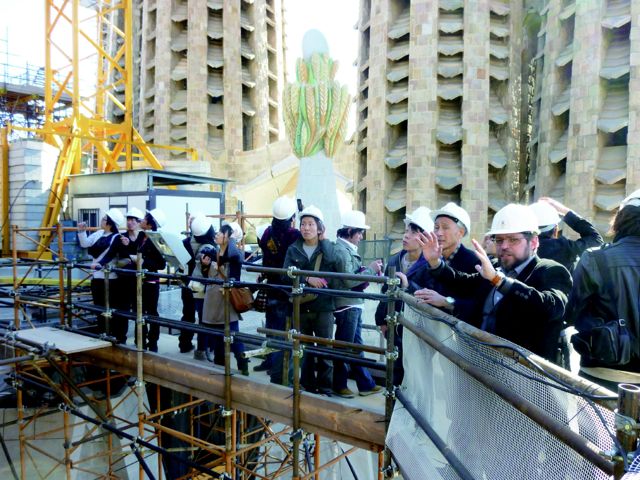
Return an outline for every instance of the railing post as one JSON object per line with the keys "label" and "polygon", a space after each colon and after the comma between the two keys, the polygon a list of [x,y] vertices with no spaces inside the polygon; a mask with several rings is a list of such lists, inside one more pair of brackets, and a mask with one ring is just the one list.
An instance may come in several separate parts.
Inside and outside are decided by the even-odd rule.
{"label": "railing post", "polygon": [[[293,450],[293,480],[300,479],[300,446],[302,439],[303,433],[301,429],[300,400],[300,370],[303,353],[303,348],[298,337],[293,337],[293,344],[292,357],[293,363],[293,426],[292,436]],[[300,300],[301,296],[300,277],[296,275],[293,278],[293,286],[292,290],[293,298],[293,329],[289,331],[292,334],[300,332]]]}
{"label": "railing post", "polygon": [[[624,452],[630,453],[635,452],[638,439],[637,422],[640,421],[640,386],[629,384],[618,384],[618,402],[616,416],[616,437],[619,441]],[[622,457],[618,456],[620,458],[614,459],[614,477],[616,480],[620,479],[624,476],[626,463]],[[630,461],[633,459],[629,458],[626,460]]]}
{"label": "railing post", "polygon": [[[394,406],[395,399],[394,384],[394,364],[398,357],[398,352],[395,343],[395,330],[397,323],[397,314],[395,307],[399,280],[395,275],[395,267],[389,267],[388,276],[388,287],[387,294],[390,300],[387,304],[387,313],[386,317],[387,327],[386,370],[385,415],[385,437],[387,435]],[[384,464],[383,468],[386,476],[390,472],[391,466],[391,453],[385,444],[384,455]]]}

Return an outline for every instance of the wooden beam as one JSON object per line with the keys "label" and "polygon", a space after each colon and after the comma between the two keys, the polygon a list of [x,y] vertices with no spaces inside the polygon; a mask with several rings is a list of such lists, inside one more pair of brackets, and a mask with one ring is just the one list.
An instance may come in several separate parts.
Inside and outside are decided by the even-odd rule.
{"label": "wooden beam", "polygon": [[[330,398],[306,393],[302,393],[300,402],[301,424],[305,430],[372,451],[380,451],[384,446],[384,414],[382,406],[375,411],[363,406],[352,406]],[[156,384],[203,399],[222,404],[224,400],[224,371],[221,367],[196,364],[180,360],[167,358],[157,354],[145,352],[143,369],[145,381]],[[237,375],[232,377],[232,404],[235,409],[286,424],[291,426],[293,417],[292,406],[293,391],[289,388],[256,380],[251,377]],[[136,351],[129,347],[113,347],[74,355],[79,359],[88,361],[95,365],[132,375],[136,373]]]}

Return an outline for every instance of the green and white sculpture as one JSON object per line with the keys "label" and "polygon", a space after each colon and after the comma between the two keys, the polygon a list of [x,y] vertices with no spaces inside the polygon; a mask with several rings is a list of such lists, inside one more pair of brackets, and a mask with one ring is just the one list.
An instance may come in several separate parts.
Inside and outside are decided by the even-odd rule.
{"label": "green and white sculpture", "polygon": [[335,238],[336,229],[341,227],[336,187],[336,180],[331,160],[343,143],[346,132],[350,101],[350,96],[346,86],[342,86],[334,79],[339,64],[330,58],[326,39],[318,30],[309,30],[303,38],[303,58],[297,61],[296,75],[297,81],[286,85],[283,94],[284,121],[288,139],[294,153],[300,160],[300,170],[296,197],[302,199],[304,206],[314,205],[321,209],[325,218],[326,238]]}

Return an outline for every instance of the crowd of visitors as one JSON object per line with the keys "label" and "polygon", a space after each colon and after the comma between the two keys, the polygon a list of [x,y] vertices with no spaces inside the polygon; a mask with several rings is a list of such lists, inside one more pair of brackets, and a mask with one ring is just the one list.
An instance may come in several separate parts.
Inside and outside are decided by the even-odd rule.
{"label": "crowd of visitors", "polygon": [[[313,275],[300,280],[312,288],[362,292],[369,285],[362,281],[322,277],[324,272],[375,275],[395,273],[403,290],[419,299],[487,332],[493,333],[551,361],[562,364],[563,330],[572,325],[578,330],[571,340],[581,358],[581,375],[609,387],[621,381],[640,384],[640,189],[624,200],[611,222],[612,243],[606,244],[592,223],[553,198],[543,197],[533,205],[509,204],[494,214],[491,227],[480,243],[472,238],[467,247],[461,242],[471,234],[471,216],[461,207],[451,202],[434,211],[422,206],[406,215],[402,250],[387,259],[377,259],[364,266],[357,248],[369,227],[362,211],[344,212],[335,243],[327,239],[321,209],[311,205],[298,212],[296,201],[282,196],[273,203],[273,220],[257,235],[264,266],[315,271]],[[198,334],[194,358],[224,364],[223,336],[213,332],[224,328],[223,295],[220,285],[199,282],[197,278],[241,279],[244,255],[239,247],[244,235],[238,223],[223,224],[217,233],[209,217],[197,213],[190,218],[189,232],[183,243],[190,256],[181,295],[184,321],[207,326],[213,334]],[[94,266],[91,290],[95,305],[106,305],[103,266],[114,261],[122,269],[135,269],[136,254],[141,253],[145,271],[156,272],[165,268],[165,260],[145,233],[162,227],[167,220],[158,208],[145,213],[133,208],[124,215],[117,209],[108,209],[101,221],[101,228],[87,237],[85,224],[79,226],[79,244],[87,249]],[[362,298],[307,293],[301,297],[300,329],[303,334],[361,344],[364,313]],[[356,393],[347,386],[349,370],[361,396],[382,391],[366,368],[341,360],[341,353],[356,354],[336,347],[333,361],[306,350],[302,358],[301,385],[306,391],[352,398]],[[268,329],[285,330],[291,328],[292,302],[287,288],[266,289],[265,324]],[[134,276],[111,274],[110,307],[124,311],[135,309]],[[269,353],[254,371],[267,371],[273,383],[288,383],[292,373],[283,369],[283,352]],[[145,276],[142,299],[144,315],[157,315],[159,285],[157,277]],[[120,344],[127,341],[127,318],[114,315],[108,331]],[[232,347],[240,373],[250,374],[242,342],[234,341]],[[394,384],[402,381],[402,328],[396,327],[395,335],[399,356],[394,373]],[[272,286],[292,285],[291,277],[270,272],[259,279]],[[156,352],[159,329],[154,323],[144,334],[145,348]],[[386,336],[387,302],[382,301],[375,312],[375,323]],[[180,333],[178,349],[184,353],[194,350],[192,330]],[[231,307],[231,331],[238,331],[241,315]],[[561,225],[575,231],[575,240],[562,236]],[[99,316],[98,331],[106,332],[106,320]],[[395,311],[403,310],[403,302],[395,301]]]}

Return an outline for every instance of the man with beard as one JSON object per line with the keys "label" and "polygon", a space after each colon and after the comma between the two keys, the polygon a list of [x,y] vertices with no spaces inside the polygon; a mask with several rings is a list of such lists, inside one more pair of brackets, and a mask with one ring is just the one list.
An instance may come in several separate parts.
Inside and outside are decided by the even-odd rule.
{"label": "man with beard", "polygon": [[453,269],[442,261],[442,250],[435,233],[426,232],[419,236],[418,242],[435,278],[446,285],[472,290],[483,288],[489,283],[491,287],[483,305],[481,328],[519,345],[551,361],[556,359],[557,340],[572,284],[572,279],[567,269],[555,261],[539,258],[536,253],[539,244],[537,219],[530,207],[510,203],[495,214],[490,232],[494,238],[499,267],[495,268],[484,250],[476,240],[471,241],[482,264],[475,267],[478,273],[468,274]]}

